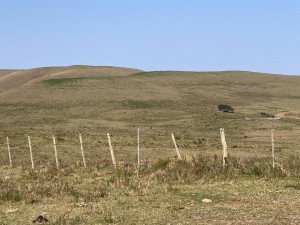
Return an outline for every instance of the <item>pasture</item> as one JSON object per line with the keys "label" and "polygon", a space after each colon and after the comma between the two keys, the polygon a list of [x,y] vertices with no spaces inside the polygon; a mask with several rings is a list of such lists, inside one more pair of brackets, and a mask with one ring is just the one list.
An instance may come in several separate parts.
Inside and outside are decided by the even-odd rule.
{"label": "pasture", "polygon": [[[0,70],[0,176],[1,194],[0,224],[30,224],[32,220],[44,212],[50,224],[295,224],[299,222],[299,196],[300,104],[300,77],[236,71],[216,72],[143,71],[125,68],[78,66],[65,67],[40,68],[29,70]],[[225,128],[229,157],[228,167],[222,167],[220,128]],[[276,169],[272,169],[271,148],[271,129],[275,130]],[[117,162],[117,170],[112,165],[106,133],[111,133],[111,140]],[[140,127],[141,168],[137,169],[137,131]],[[56,170],[52,135],[56,136],[60,169]],[[178,162],[171,134],[173,133],[184,160]],[[35,170],[31,169],[27,134],[31,137],[32,148]],[[227,104],[234,108],[234,113],[224,113],[218,110],[218,104]],[[83,167],[78,135],[82,134],[86,168]],[[9,136],[13,168],[9,167],[6,137]],[[283,114],[282,118],[275,120],[267,117]],[[202,203],[205,198],[211,199],[212,203]]]}

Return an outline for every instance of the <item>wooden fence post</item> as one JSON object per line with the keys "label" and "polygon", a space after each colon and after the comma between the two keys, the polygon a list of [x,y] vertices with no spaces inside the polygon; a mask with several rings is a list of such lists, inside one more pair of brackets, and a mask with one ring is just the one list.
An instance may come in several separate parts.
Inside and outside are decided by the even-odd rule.
{"label": "wooden fence post", "polygon": [[139,167],[141,162],[140,155],[141,157],[140,152],[140,128],[138,128],[137,133],[137,140],[138,144],[137,148],[138,154],[138,167]]}
{"label": "wooden fence post", "polygon": [[110,135],[111,134],[107,133],[108,140],[111,156],[113,165],[116,169],[116,162],[115,158],[114,153],[111,142]]}
{"label": "wooden fence post", "polygon": [[222,145],[223,157],[223,165],[224,167],[227,163],[228,154],[226,141],[225,137],[225,133],[224,128],[220,128],[221,141]]}
{"label": "wooden fence post", "polygon": [[59,168],[58,153],[57,154],[56,140],[54,135],[53,134],[53,138],[54,152],[55,154],[56,166],[58,170]]}
{"label": "wooden fence post", "polygon": [[30,153],[31,165],[32,169],[34,169],[34,165],[33,158],[32,149],[30,137],[31,136],[27,135],[28,139],[28,141]]}
{"label": "wooden fence post", "polygon": [[79,134],[79,138],[80,142],[81,152],[83,161],[84,167],[86,167],[86,163],[84,154],[83,145],[82,136],[83,135]]}
{"label": "wooden fence post", "polygon": [[272,165],[274,169],[275,167],[275,151],[274,136],[274,129],[272,129],[271,132],[271,136],[272,150]]}
{"label": "wooden fence post", "polygon": [[179,160],[183,160],[182,159],[180,152],[176,143],[176,141],[173,133],[171,134],[172,138],[175,148],[177,155]]}
{"label": "wooden fence post", "polygon": [[10,167],[12,167],[12,163],[11,152],[10,148],[9,139],[10,138],[6,137],[7,145],[9,159]]}

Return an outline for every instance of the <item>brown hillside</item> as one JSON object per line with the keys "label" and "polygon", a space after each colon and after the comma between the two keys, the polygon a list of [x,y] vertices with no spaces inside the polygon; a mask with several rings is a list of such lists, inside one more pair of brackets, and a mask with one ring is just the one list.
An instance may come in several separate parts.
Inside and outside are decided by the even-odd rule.
{"label": "brown hillside", "polygon": [[25,70],[0,70],[0,94],[6,93],[12,91],[17,90],[23,86],[31,84],[39,81],[44,79],[55,78],[57,77],[62,78],[68,78],[83,77],[88,75],[99,76],[105,75],[116,76],[128,75],[133,73],[140,72],[140,70],[131,69],[127,68],[109,67],[104,67],[82,66],[71,66],[67,67],[51,67],[37,68]]}
{"label": "brown hillside", "polygon": [[0,68],[0,78],[14,72],[18,71],[19,70],[7,69],[3,69],[1,70]]}

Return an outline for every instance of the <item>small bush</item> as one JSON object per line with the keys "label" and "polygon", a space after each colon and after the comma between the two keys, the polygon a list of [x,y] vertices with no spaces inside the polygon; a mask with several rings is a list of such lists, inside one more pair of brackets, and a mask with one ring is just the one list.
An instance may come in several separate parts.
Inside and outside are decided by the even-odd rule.
{"label": "small bush", "polygon": [[171,161],[172,160],[168,158],[166,159],[160,159],[162,158],[159,159],[155,162],[152,164],[151,168],[153,171],[164,170],[166,169]]}
{"label": "small bush", "polygon": [[233,113],[234,111],[233,107],[229,106],[230,105],[228,105],[222,104],[218,105],[219,112],[220,111],[228,113]]}
{"label": "small bush", "polygon": [[261,116],[265,117],[266,118],[274,118],[275,116],[274,115],[263,112],[261,112]]}
{"label": "small bush", "polygon": [[198,140],[194,140],[194,144],[199,145],[203,144],[206,140],[205,138],[199,138]]}
{"label": "small bush", "polygon": [[131,182],[132,179],[131,179],[134,174],[134,169],[128,170],[129,169],[119,168],[114,171],[114,172],[109,178],[107,181],[108,186],[109,185],[113,185],[112,184],[116,186],[121,187],[129,186]]}
{"label": "small bush", "polygon": [[20,187],[20,186],[15,185],[9,182],[2,182],[0,185],[1,194],[0,195],[0,201],[4,201],[19,202],[23,200],[24,198],[24,194]]}
{"label": "small bush", "polygon": [[295,155],[290,155],[285,164],[285,167],[289,174],[289,175],[294,176],[299,176],[300,174],[300,157]]}
{"label": "small bush", "polygon": [[288,175],[286,170],[285,170],[281,167],[277,165],[273,168],[270,158],[253,158],[244,162],[244,166],[240,173],[241,174],[257,177],[272,178],[286,177]]}

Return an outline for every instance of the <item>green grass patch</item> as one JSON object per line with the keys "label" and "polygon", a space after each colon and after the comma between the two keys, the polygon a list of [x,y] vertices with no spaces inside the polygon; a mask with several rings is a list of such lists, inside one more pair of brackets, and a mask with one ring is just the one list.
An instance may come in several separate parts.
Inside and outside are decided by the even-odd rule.
{"label": "green grass patch", "polygon": [[147,109],[161,106],[161,104],[160,102],[152,101],[133,100],[125,100],[121,102],[122,106],[126,108],[135,109]]}
{"label": "green grass patch", "polygon": [[42,83],[46,86],[70,86],[74,85],[80,81],[89,80],[97,80],[108,79],[112,79],[116,77],[117,76],[84,76],[86,77],[68,78],[60,78],[50,79],[42,81]]}
{"label": "green grass patch", "polygon": [[63,86],[70,85],[75,83],[79,80],[83,80],[79,78],[59,78],[57,79],[51,79],[42,81],[44,85],[49,86]]}

